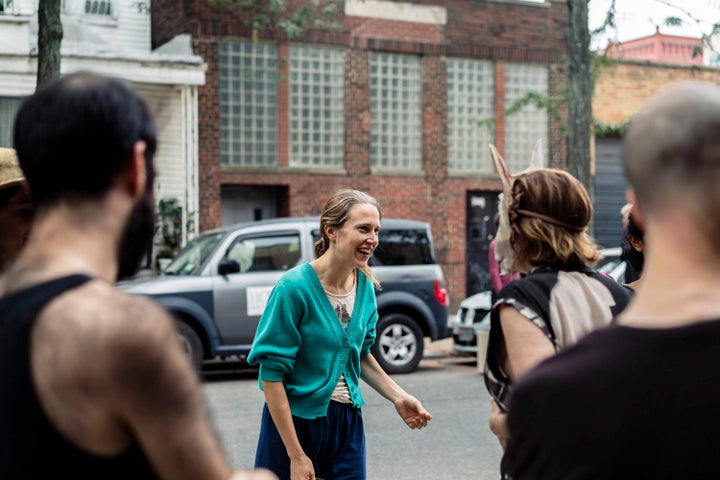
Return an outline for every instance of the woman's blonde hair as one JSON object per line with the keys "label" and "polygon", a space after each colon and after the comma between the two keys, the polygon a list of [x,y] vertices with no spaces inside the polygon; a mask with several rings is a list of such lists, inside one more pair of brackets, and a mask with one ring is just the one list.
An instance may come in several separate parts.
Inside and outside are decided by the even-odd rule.
{"label": "woman's blonde hair", "polygon": [[557,268],[577,268],[581,266],[595,264],[601,256],[596,245],[587,233],[587,227],[592,217],[593,209],[589,195],[581,182],[565,171],[551,168],[542,168],[525,172],[514,178],[511,198],[508,207],[510,230],[510,242],[514,251],[513,270],[517,271],[522,264],[534,267],[547,266]]}
{"label": "woman's blonde hair", "polygon": [[[368,204],[374,206],[378,211],[380,219],[382,220],[382,211],[378,201],[373,197],[361,191],[350,189],[341,189],[334,193],[326,202],[322,210],[320,218],[320,239],[314,243],[314,249],[316,257],[320,257],[328,250],[330,242],[326,232],[326,227],[341,228],[348,219],[349,212],[352,207],[357,204]],[[360,268],[366,277],[372,281],[376,288],[380,287],[379,281],[375,278],[369,266]]]}

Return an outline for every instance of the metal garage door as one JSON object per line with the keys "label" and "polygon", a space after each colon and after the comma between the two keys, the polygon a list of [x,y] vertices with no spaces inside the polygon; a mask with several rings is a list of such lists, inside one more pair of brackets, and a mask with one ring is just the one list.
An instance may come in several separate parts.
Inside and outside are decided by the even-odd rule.
{"label": "metal garage door", "polygon": [[620,210],[626,202],[625,192],[627,187],[627,183],[622,162],[622,139],[618,137],[596,138],[595,155],[595,164],[596,170],[594,180],[595,200],[594,235],[598,244],[604,247],[613,247],[620,246],[622,235],[622,220]]}

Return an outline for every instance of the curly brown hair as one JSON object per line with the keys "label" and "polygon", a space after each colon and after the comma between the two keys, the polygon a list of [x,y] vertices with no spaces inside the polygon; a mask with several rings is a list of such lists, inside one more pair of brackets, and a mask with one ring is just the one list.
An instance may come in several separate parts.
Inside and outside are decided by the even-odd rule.
{"label": "curly brown hair", "polygon": [[597,246],[587,233],[587,227],[592,217],[593,209],[589,195],[581,182],[567,172],[559,169],[541,168],[522,173],[514,178],[508,209],[511,233],[510,240],[514,252],[513,269],[517,271],[523,266],[538,267],[546,266],[563,269],[572,269],[596,263],[601,257]]}

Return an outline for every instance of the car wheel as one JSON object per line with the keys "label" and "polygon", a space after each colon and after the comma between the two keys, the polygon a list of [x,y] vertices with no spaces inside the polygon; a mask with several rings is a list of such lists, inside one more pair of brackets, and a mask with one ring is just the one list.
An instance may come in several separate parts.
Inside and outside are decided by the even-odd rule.
{"label": "car wheel", "polygon": [[392,313],[381,317],[378,321],[376,329],[377,333],[376,340],[371,350],[380,365],[388,374],[407,373],[414,371],[422,358],[424,347],[424,335],[414,320],[405,314],[397,313]]}
{"label": "car wheel", "polygon": [[202,343],[199,337],[193,328],[183,321],[177,320],[176,323],[178,330],[178,335],[182,348],[187,354],[194,368],[198,371],[200,371],[202,365],[203,351]]}

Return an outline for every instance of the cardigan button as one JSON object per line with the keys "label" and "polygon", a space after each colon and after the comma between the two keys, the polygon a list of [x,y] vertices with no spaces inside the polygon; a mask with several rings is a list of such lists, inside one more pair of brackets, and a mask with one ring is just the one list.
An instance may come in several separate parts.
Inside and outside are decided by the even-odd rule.
{"label": "cardigan button", "polygon": [[343,342],[343,346],[347,347],[349,346],[349,342],[348,340],[344,340]]}

